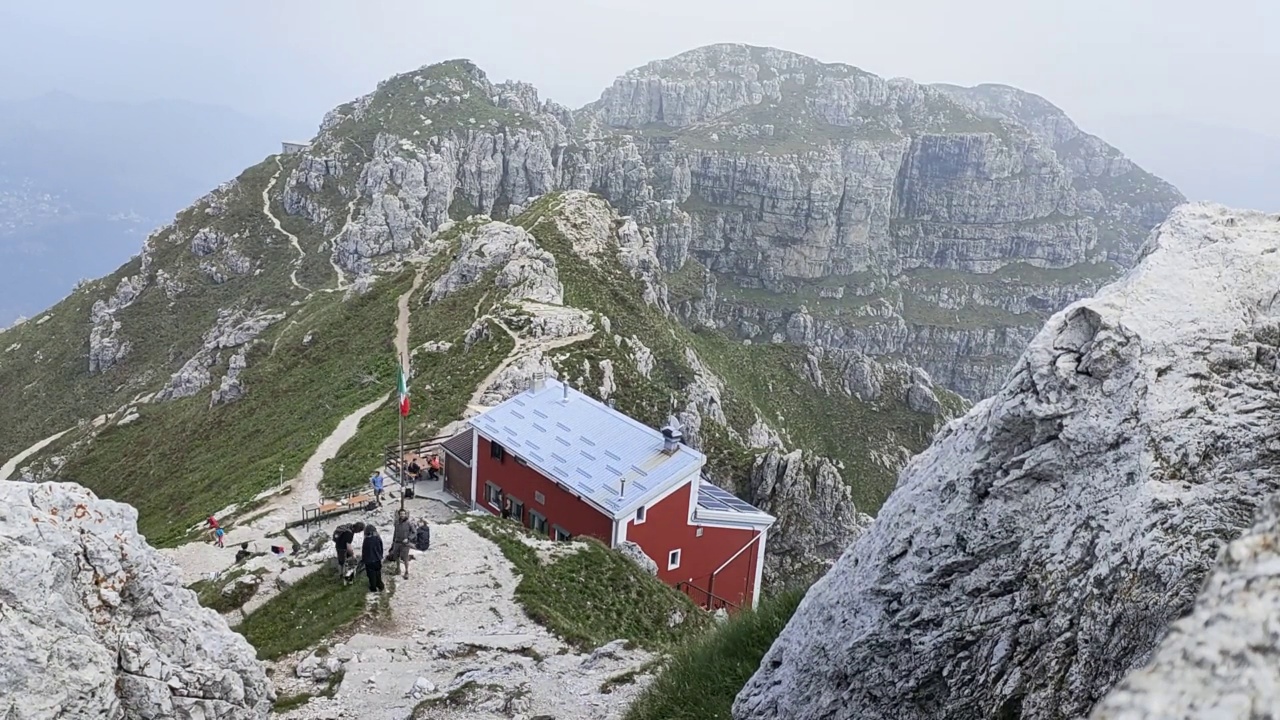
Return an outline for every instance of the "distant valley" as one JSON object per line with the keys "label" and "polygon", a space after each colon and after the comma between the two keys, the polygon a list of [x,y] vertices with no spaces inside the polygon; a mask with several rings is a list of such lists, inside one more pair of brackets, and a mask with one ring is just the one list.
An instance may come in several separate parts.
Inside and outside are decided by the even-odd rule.
{"label": "distant valley", "polygon": [[227,108],[176,101],[157,101],[137,104],[90,101],[57,92],[26,100],[0,101],[0,328],[23,316],[30,316],[67,295],[80,279],[102,276],[139,251],[146,234],[170,220],[176,212],[277,148],[289,124],[279,120],[250,117]]}

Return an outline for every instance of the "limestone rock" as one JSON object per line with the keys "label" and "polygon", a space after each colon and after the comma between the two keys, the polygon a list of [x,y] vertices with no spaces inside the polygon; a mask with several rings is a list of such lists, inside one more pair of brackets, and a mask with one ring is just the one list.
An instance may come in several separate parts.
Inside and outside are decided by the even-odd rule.
{"label": "limestone rock", "polygon": [[1208,717],[1245,719],[1257,716],[1259,709],[1280,707],[1280,671],[1273,659],[1276,651],[1275,635],[1269,630],[1280,615],[1280,583],[1274,569],[1280,561],[1280,498],[1273,495],[1264,505],[1254,526],[1225,549],[1190,615],[1176,621],[1150,661],[1121,682],[1091,713],[1091,720],[1147,720]]}
{"label": "limestone rock", "polygon": [[177,569],[148,546],[136,530],[136,512],[127,506],[98,498],[78,485],[55,483],[33,484],[0,481],[0,573],[22,581],[6,583],[0,625],[0,714],[18,720],[54,717],[107,719],[156,718],[249,720],[268,717],[274,696],[253,649],[213,611],[200,607],[193,592],[182,587]]}
{"label": "limestone rock", "polygon": [[457,257],[446,272],[437,280],[432,289],[430,300],[436,302],[479,281],[487,272],[496,271],[495,285],[507,289],[513,301],[528,300],[557,305],[563,304],[563,288],[558,279],[554,256],[539,247],[526,230],[498,222],[489,222],[472,231],[463,233],[460,239],[461,247]]}
{"label": "limestone rock", "polygon": [[637,543],[626,541],[617,546],[617,551],[625,557],[633,562],[650,575],[656,576],[658,572],[658,568],[657,563],[644,552]]}
{"label": "limestone rock", "polygon": [[796,450],[788,453],[773,449],[757,458],[752,468],[748,496],[754,505],[777,518],[766,545],[765,584],[817,576],[833,563],[843,550],[871,524],[872,518],[856,509],[848,484],[830,461]]}
{"label": "limestone rock", "polygon": [[[946,427],[927,450],[910,462],[876,520],[808,594],[734,705],[737,720],[789,717],[985,718],[1005,715],[1027,719],[1083,717],[1125,674],[1151,657],[1173,621],[1188,613],[1222,546],[1239,536],[1264,498],[1280,489],[1276,442],[1280,309],[1275,304],[1274,278],[1280,275],[1280,222],[1271,216],[1208,205],[1181,206],[1154,234],[1140,265],[1116,283],[1054,315],[1026,350],[1001,391]],[[1155,674],[1173,672],[1175,660],[1194,675],[1215,660],[1177,659],[1181,630],[1156,657]],[[1210,585],[1206,608],[1231,585]],[[1226,643],[1239,616],[1228,614],[1221,641]],[[1206,621],[1202,612],[1188,620],[1192,627]],[[1258,675],[1241,675],[1236,691]],[[1250,661],[1232,659],[1233,672]]]}

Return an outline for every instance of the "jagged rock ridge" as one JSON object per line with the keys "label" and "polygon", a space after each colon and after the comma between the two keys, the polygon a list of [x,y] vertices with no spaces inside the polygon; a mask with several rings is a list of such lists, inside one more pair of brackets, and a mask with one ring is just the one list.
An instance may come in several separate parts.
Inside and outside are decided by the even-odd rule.
{"label": "jagged rock ridge", "polygon": [[0,598],[0,715],[17,720],[57,717],[113,720],[157,718],[248,720],[267,717],[274,697],[253,649],[214,612],[199,606],[194,593],[180,586],[178,570],[152,550],[135,530],[136,512],[128,506],[98,498],[80,486],[58,483],[36,484],[0,481],[0,570],[6,579]]}
{"label": "jagged rock ridge", "polygon": [[[1189,611],[1219,550],[1246,528],[1260,503],[1280,487],[1274,429],[1280,418],[1280,308],[1275,305],[1274,279],[1280,274],[1280,221],[1274,216],[1190,204],[1175,211],[1153,237],[1139,266],[1118,282],[1056,314],[1030,345],[1001,391],[940,432],[933,445],[906,465],[896,490],[871,526],[808,595],[734,705],[737,720],[789,717],[1066,718],[1083,716],[1131,669],[1147,660],[1172,622]],[[1157,672],[1165,672],[1178,641],[1157,659]]]}

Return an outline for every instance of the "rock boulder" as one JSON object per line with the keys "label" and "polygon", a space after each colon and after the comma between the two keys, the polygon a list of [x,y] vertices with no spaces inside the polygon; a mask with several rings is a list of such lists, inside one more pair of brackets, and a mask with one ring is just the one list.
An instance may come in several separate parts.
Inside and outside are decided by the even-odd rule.
{"label": "rock boulder", "polygon": [[0,704],[0,718],[34,720],[52,717],[113,720],[156,718],[243,720],[267,718],[274,695],[252,647],[213,611],[199,606],[195,594],[181,586],[178,569],[147,545],[136,529],[136,511],[128,506],[99,498],[78,485],[58,483],[31,484],[0,481],[0,576],[5,578],[0,594]]}

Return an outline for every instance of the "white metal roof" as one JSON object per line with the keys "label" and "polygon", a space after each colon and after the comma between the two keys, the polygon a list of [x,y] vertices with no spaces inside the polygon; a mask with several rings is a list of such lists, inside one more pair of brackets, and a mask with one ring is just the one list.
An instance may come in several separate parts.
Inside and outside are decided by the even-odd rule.
{"label": "white metal roof", "polygon": [[700,471],[706,459],[703,454],[681,443],[673,454],[663,453],[664,439],[660,432],[555,380],[546,380],[541,390],[531,388],[468,421],[470,425],[570,491],[586,499],[616,518]]}

